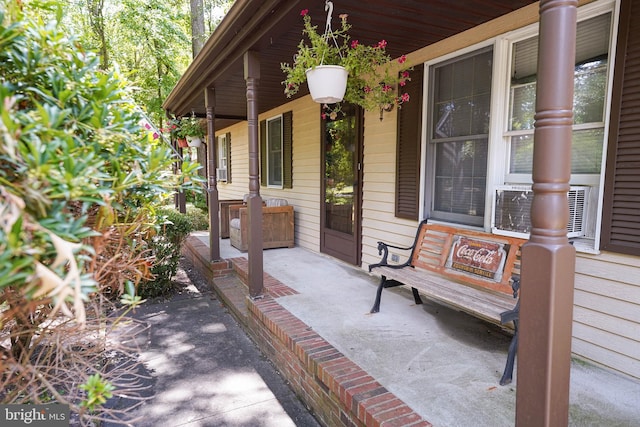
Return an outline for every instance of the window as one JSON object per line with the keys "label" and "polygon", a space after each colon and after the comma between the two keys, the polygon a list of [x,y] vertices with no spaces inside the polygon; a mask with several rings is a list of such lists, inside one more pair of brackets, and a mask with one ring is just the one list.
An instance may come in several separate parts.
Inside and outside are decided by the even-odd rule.
{"label": "window", "polygon": [[[597,206],[601,196],[602,165],[605,140],[605,120],[609,70],[609,56],[611,12],[578,21],[576,36],[576,55],[574,73],[574,120],[572,136],[571,185],[584,187],[589,194],[577,213],[584,220],[578,237],[574,238],[574,244],[577,249],[591,252],[595,250],[597,230]],[[534,36],[513,42],[511,49],[511,68],[509,77],[508,110],[505,136],[508,146],[508,156],[504,182],[510,184],[530,184],[532,180],[534,123],[537,71],[538,37]]]}
{"label": "window", "polygon": [[267,149],[266,153],[267,157],[267,186],[276,187],[282,187],[283,181],[283,170],[282,166],[283,162],[283,141],[282,120],[282,116],[281,116],[267,120]]}
{"label": "window", "polygon": [[219,181],[230,182],[230,178],[229,157],[228,155],[230,146],[230,134],[229,133],[217,137],[217,162],[216,179]]}
{"label": "window", "polygon": [[428,109],[431,113],[428,136],[427,159],[431,159],[427,170],[430,204],[427,214],[432,218],[474,225],[483,225],[484,219],[488,150],[493,52],[492,48],[486,48],[462,57],[433,66],[430,73],[430,104]]}
{"label": "window", "polygon": [[[604,137],[605,107],[610,26],[612,14],[605,14],[578,23],[576,42],[576,63],[574,77],[574,125],[572,147],[572,168],[573,182],[581,178],[582,183],[597,185],[600,177]],[[533,146],[538,40],[537,36],[514,43],[512,49],[512,64],[510,80],[508,132],[505,134],[510,142],[510,154],[507,181],[531,183]]]}
{"label": "window", "polygon": [[[482,43],[486,46],[452,55],[426,63],[426,124],[424,134],[423,217],[495,230],[497,191],[526,191],[532,180],[534,123],[538,51],[538,23]],[[574,245],[578,250],[589,252],[597,251],[600,221],[598,213],[603,194],[604,170],[603,166],[607,116],[611,87],[610,53],[613,2],[595,2],[579,8],[576,38],[576,53],[574,73],[574,116],[572,150],[572,170],[570,184],[577,194],[584,195],[584,204],[576,205],[576,218],[582,218],[581,226],[571,232]]]}
{"label": "window", "polygon": [[279,116],[260,121],[260,129],[259,133],[260,141],[260,181],[262,186],[288,189],[293,188],[293,115],[291,111],[288,111]]}

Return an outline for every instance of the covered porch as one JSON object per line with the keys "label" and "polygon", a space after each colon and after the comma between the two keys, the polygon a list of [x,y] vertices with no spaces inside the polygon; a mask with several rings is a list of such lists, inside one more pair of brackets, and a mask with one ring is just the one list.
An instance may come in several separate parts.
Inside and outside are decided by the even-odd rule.
{"label": "covered porch", "polygon": [[[513,426],[515,417],[517,368],[512,385],[498,386],[511,336],[477,319],[436,304],[415,305],[409,291],[399,289],[387,290],[380,313],[369,315],[378,280],[360,269],[327,256],[298,247],[264,250],[264,269],[265,297],[259,300],[248,299],[248,288],[242,278],[246,273],[247,254],[234,249],[226,238],[220,241],[221,256],[228,262],[208,263],[209,233],[197,232],[189,236],[184,253],[211,281],[214,288],[239,321],[318,417],[328,425],[345,425],[344,419],[356,419],[367,425],[422,426],[430,424],[438,426]],[[569,426],[631,426],[640,422],[640,384],[628,378],[574,358],[571,364],[571,382],[569,404]],[[339,412],[320,395],[323,391],[341,405]]]}
{"label": "covered porch", "polygon": [[[344,1],[341,6],[352,13],[354,27],[362,29],[361,33],[352,35],[365,44],[383,37],[398,50],[389,52],[393,57],[409,51],[415,54],[415,66],[432,57],[448,42],[464,39],[465,30],[480,28],[486,37],[496,37],[508,29],[535,23],[540,15],[540,34],[536,136],[536,151],[533,164],[534,190],[537,194],[532,211],[531,242],[523,247],[523,297],[521,308],[521,337],[519,358],[521,363],[517,421],[523,425],[563,425],[568,407],[568,394],[575,251],[566,238],[565,221],[571,145],[572,80],[574,65],[576,10],[579,2],[512,2],[507,5],[494,1],[458,2],[451,4],[383,1],[363,6],[361,2]],[[268,252],[263,252],[260,224],[263,191],[273,190],[261,182],[259,124],[273,108],[284,115],[285,103],[303,101],[302,97],[288,101],[282,92],[279,63],[290,60],[300,37],[299,10],[308,6],[305,2],[256,2],[248,0],[237,2],[165,102],[167,111],[180,115],[192,113],[207,117],[208,131],[208,191],[211,221],[207,255],[202,265],[223,259],[218,238],[218,194],[215,140],[218,131],[243,123],[244,129],[234,128],[247,142],[243,179],[248,190],[249,243],[246,279],[250,298],[246,301],[250,312],[265,320],[260,309],[268,295],[268,282],[263,275],[266,270]],[[315,306],[324,309],[329,305],[327,294],[349,303],[350,299],[340,287],[332,293],[324,283],[337,279],[320,270],[317,275],[325,280],[314,289],[323,293],[314,300]],[[293,188],[305,206],[317,194],[315,186]],[[310,120],[298,122],[294,118],[301,143],[320,135],[300,132]],[[345,399],[349,410],[354,409],[353,397],[339,388],[339,400]],[[305,231],[311,232],[318,223],[309,208]],[[324,2],[314,2],[309,8],[311,14],[319,16]],[[408,322],[402,331],[391,331],[401,337],[414,323]],[[449,366],[435,371],[448,373],[456,370]],[[371,119],[364,129],[375,130]],[[447,358],[446,364],[456,366],[455,359]],[[312,369],[311,374],[321,376],[325,373]],[[304,149],[312,145],[302,143],[296,147]],[[491,25],[492,20],[500,19],[501,25]],[[448,402],[465,395],[450,396]],[[267,328],[264,333],[281,331]],[[364,212],[372,218],[375,212]],[[422,387],[413,387],[419,394]]]}

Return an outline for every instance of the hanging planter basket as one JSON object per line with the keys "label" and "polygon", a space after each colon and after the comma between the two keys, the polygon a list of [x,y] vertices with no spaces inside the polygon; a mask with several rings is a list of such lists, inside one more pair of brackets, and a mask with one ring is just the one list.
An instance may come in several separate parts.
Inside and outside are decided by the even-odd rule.
{"label": "hanging planter basket", "polygon": [[181,148],[185,148],[189,146],[188,142],[186,138],[179,138],[177,139],[178,143],[178,146]]}
{"label": "hanging planter basket", "polygon": [[202,139],[199,137],[197,137],[187,136],[187,140],[189,148],[190,147],[200,147],[202,143]]}
{"label": "hanging planter basket", "polygon": [[342,101],[346,90],[348,72],[344,67],[335,65],[320,65],[306,70],[307,81],[310,93],[313,100],[318,103],[327,104],[333,104]]}

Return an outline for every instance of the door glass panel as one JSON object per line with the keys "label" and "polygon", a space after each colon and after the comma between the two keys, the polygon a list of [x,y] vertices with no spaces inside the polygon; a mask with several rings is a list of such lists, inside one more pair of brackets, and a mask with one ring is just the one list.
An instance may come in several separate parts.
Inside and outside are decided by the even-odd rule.
{"label": "door glass panel", "polygon": [[325,148],[325,227],[329,229],[352,235],[354,234],[354,201],[357,172],[356,167],[357,157],[356,153],[357,139],[355,111],[343,107],[345,115],[334,120],[326,119]]}

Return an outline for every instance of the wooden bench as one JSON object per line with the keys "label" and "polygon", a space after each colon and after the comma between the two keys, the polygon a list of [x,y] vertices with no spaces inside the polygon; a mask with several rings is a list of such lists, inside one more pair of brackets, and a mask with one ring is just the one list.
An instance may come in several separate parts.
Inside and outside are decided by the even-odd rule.
{"label": "wooden bench", "polygon": [[[413,246],[405,248],[378,242],[378,250],[383,259],[378,263],[369,265],[369,271],[382,276],[371,313],[377,313],[380,308],[380,301],[383,288],[404,285],[411,286],[416,304],[422,304],[421,295],[439,303],[446,305],[502,327],[513,328],[514,335],[510,344],[506,365],[500,384],[505,385],[511,383],[518,339],[518,316],[519,304],[516,300],[518,295],[520,276],[520,248],[526,240],[437,224],[425,220],[420,223]],[[390,251],[412,251],[406,263],[394,264],[387,262]]]}

